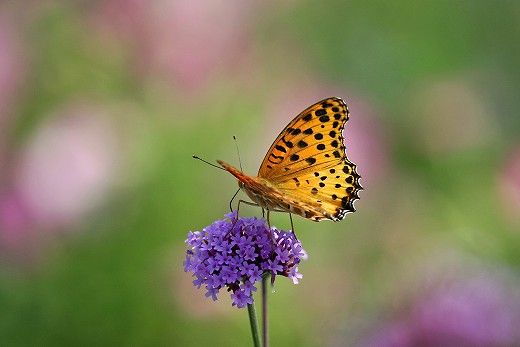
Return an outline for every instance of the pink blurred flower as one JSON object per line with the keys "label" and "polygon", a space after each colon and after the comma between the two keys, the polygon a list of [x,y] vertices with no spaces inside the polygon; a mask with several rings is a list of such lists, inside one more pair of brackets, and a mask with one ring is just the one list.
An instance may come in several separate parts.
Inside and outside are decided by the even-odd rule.
{"label": "pink blurred flower", "polygon": [[219,70],[230,72],[241,62],[248,50],[248,41],[247,36],[253,21],[254,3],[237,0],[195,1],[187,0],[169,1],[109,0],[102,3],[97,12],[96,20],[102,28],[106,28],[133,46],[136,66],[139,72],[145,75],[151,74],[168,80],[181,91],[194,91],[206,85],[214,74]]}
{"label": "pink blurred flower", "polygon": [[434,289],[430,293],[425,295],[413,305],[409,313],[383,325],[363,346],[379,347],[448,346],[478,346],[485,347],[508,346],[517,346],[520,342],[520,297],[517,291],[517,283],[511,278],[494,274],[484,274],[474,277],[462,276],[441,288]]}
{"label": "pink blurred flower", "polygon": [[114,126],[103,111],[90,106],[80,105],[73,105],[59,111],[56,115],[49,117],[47,123],[43,124],[22,153],[15,180],[15,186],[37,223],[43,226],[65,225],[76,220],[92,209],[104,196],[114,178],[118,165],[117,147]]}
{"label": "pink blurred flower", "polygon": [[16,162],[10,170],[13,175],[0,188],[0,248],[14,253],[29,255],[27,250],[37,246],[44,237],[51,235],[42,231],[55,231],[76,225],[85,220],[86,215],[101,203],[114,182],[118,172],[120,156],[115,125],[104,111],[93,106],[82,104],[74,104],[60,110],[46,119],[21,151]]}
{"label": "pink blurred flower", "polygon": [[348,102],[351,117],[347,124],[345,131],[345,140],[349,153],[349,158],[358,165],[363,181],[367,186],[371,186],[389,176],[391,169],[390,161],[391,153],[391,144],[389,134],[385,133],[384,128],[380,119],[376,117],[377,112],[374,106],[364,99],[354,94]]}
{"label": "pink blurred flower", "polygon": [[520,145],[516,145],[511,152],[506,158],[504,167],[499,175],[499,188],[504,207],[503,209],[508,216],[513,220],[520,222],[520,217],[518,213],[520,210]]}

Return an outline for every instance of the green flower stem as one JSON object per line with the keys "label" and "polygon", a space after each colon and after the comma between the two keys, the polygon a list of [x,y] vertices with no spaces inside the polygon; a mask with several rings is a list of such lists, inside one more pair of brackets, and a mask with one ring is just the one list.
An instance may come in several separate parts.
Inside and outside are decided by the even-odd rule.
{"label": "green flower stem", "polygon": [[254,302],[250,304],[247,305],[252,335],[253,339],[254,347],[261,347],[260,333],[258,323],[255,306]]}
{"label": "green flower stem", "polygon": [[268,283],[270,280],[270,276],[264,276],[262,280],[262,312],[263,334],[263,347],[268,347],[268,334],[268,293],[267,291]]}

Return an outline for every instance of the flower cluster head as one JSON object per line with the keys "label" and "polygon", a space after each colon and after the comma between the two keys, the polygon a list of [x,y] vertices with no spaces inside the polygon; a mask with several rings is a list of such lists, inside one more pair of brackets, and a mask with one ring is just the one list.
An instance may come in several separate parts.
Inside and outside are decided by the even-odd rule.
{"label": "flower cluster head", "polygon": [[236,211],[226,215],[227,218],[215,222],[201,231],[189,232],[186,241],[189,248],[186,253],[184,268],[185,272],[193,272],[194,279],[193,284],[198,288],[204,285],[207,291],[206,296],[216,300],[218,292],[224,287],[231,293],[232,305],[241,308],[253,303],[252,293],[256,291],[255,283],[262,280],[262,277],[271,274],[273,283],[276,275],[280,275],[291,278],[296,285],[302,276],[298,271],[298,264],[306,255],[299,242],[291,231],[286,231],[269,228],[264,219],[250,218],[237,218]]}

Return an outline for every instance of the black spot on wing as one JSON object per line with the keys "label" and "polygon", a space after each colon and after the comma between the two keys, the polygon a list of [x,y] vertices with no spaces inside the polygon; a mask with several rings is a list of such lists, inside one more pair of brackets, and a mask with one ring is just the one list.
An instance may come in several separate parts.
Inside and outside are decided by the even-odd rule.
{"label": "black spot on wing", "polygon": [[280,145],[276,145],[275,148],[280,151],[284,153],[285,153],[287,152],[285,147],[284,147]]}
{"label": "black spot on wing", "polygon": [[281,139],[284,144],[289,148],[292,148],[294,146],[292,142],[290,141],[285,140],[285,139],[283,136]]}
{"label": "black spot on wing", "polygon": [[319,118],[320,122],[324,123],[329,121],[330,120],[329,116],[325,115],[324,115]]}
{"label": "black spot on wing", "polygon": [[315,115],[318,117],[328,114],[326,113],[328,112],[324,109],[319,109],[315,111]]}
{"label": "black spot on wing", "polygon": [[282,161],[284,157],[282,156],[276,156],[275,154],[271,153],[268,159],[269,162],[273,164],[278,164]]}
{"label": "black spot on wing", "polygon": [[305,141],[301,140],[300,140],[297,145],[299,148],[303,148],[307,147],[308,144]]}

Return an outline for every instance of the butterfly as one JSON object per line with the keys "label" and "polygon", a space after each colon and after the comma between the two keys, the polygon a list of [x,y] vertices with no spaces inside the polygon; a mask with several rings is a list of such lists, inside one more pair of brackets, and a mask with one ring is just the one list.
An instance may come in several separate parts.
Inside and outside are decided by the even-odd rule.
{"label": "butterfly", "polygon": [[336,221],[342,220],[347,213],[356,211],[353,202],[359,198],[358,192],[363,188],[359,182],[360,176],[356,171],[356,165],[348,159],[345,150],[343,134],[344,127],[349,118],[349,109],[341,98],[331,97],[318,102],[304,110],[285,127],[270,147],[261,165],[257,176],[248,176],[236,168],[219,160],[219,164],[237,178],[239,186],[254,203],[239,201],[266,209],[269,216],[269,211],[289,212],[313,221],[331,220]]}

